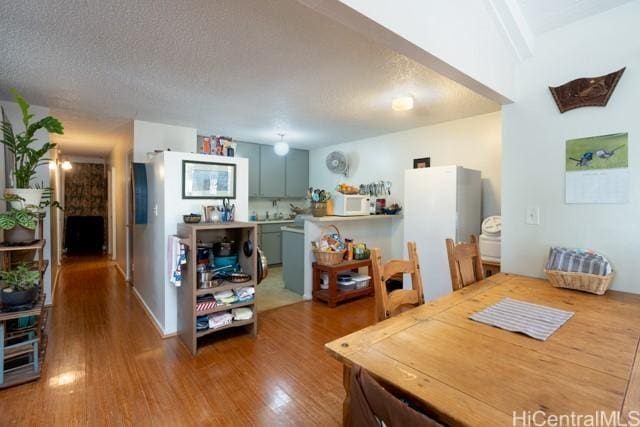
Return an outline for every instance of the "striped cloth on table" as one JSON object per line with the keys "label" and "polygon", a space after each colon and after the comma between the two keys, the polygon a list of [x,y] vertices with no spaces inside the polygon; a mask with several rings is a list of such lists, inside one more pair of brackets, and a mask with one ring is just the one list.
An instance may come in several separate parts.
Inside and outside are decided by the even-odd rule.
{"label": "striped cloth on table", "polygon": [[509,331],[523,333],[536,339],[544,341],[569,319],[575,314],[575,313],[544,306],[525,302],[508,298],[504,298],[503,300],[489,307],[470,316],[469,318],[476,321],[501,328]]}

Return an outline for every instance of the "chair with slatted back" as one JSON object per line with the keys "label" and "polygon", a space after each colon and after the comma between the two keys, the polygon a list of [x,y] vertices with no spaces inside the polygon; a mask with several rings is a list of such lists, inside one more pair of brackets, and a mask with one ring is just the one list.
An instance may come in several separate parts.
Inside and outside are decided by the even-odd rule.
{"label": "chair with slatted back", "polygon": [[453,291],[461,289],[476,282],[484,279],[484,271],[480,254],[479,242],[475,235],[470,235],[470,242],[462,242],[457,244],[451,239],[446,239],[446,244],[448,256]]}
{"label": "chair with slatted back", "polygon": [[[421,275],[419,265],[415,242],[408,242],[408,248],[409,260],[392,260],[383,265],[381,259],[380,250],[376,248],[372,249],[372,278],[375,291],[376,305],[376,315],[377,321],[382,321],[408,308],[411,308],[423,304],[424,300]],[[399,289],[388,293],[386,287],[386,280],[399,273],[409,273],[411,276],[412,289]]]}

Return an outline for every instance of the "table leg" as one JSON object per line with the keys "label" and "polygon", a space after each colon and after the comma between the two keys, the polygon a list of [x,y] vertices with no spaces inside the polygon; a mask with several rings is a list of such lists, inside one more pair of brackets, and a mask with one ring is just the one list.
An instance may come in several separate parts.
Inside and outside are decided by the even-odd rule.
{"label": "table leg", "polygon": [[317,296],[317,292],[318,292],[320,288],[319,277],[320,279],[320,274],[317,268],[314,267],[312,271],[312,297],[313,301],[317,301],[318,300]]}
{"label": "table leg", "polygon": [[4,382],[4,330],[5,326],[3,321],[0,321],[0,385],[5,383]]}
{"label": "table leg", "polygon": [[347,365],[343,365],[343,385],[345,392],[345,398],[343,402],[343,426],[350,426],[351,424],[350,414],[351,410],[350,408],[351,404],[350,399],[351,372],[351,368]]}

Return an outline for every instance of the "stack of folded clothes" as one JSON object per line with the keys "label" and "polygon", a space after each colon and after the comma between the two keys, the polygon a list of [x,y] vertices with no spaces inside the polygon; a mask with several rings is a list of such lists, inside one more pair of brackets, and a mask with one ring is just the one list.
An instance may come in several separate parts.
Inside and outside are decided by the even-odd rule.
{"label": "stack of folded clothes", "polygon": [[209,328],[209,321],[208,316],[204,315],[202,316],[197,316],[196,325],[196,330],[198,331],[205,330]]}
{"label": "stack of folded clothes", "polygon": [[612,268],[610,263],[605,257],[594,251],[582,249],[570,249],[558,247],[551,247],[548,260],[546,267],[547,270],[568,272],[583,273],[595,275],[606,276],[612,272]]}
{"label": "stack of folded clothes", "polygon": [[226,291],[221,291],[214,294],[215,299],[218,304],[233,304],[237,302],[238,302],[238,298],[235,293],[231,290],[224,290]]}
{"label": "stack of folded clothes", "polygon": [[215,307],[216,305],[216,301],[213,295],[211,294],[205,294],[207,295],[199,296],[197,297],[196,306],[196,311],[203,311],[211,309]]}
{"label": "stack of folded clothes", "polygon": [[248,320],[252,318],[253,316],[253,311],[251,308],[247,307],[243,307],[239,308],[233,309],[232,310],[233,319],[237,321],[238,320]]}
{"label": "stack of folded clothes", "polygon": [[208,316],[209,328],[214,329],[220,328],[227,325],[232,323],[233,319],[233,315],[229,312],[221,312],[219,313],[215,313]]}
{"label": "stack of folded clothes", "polygon": [[249,287],[244,287],[236,289],[235,292],[239,302],[246,302],[252,300],[254,297],[255,292],[255,288],[251,286],[247,286]]}

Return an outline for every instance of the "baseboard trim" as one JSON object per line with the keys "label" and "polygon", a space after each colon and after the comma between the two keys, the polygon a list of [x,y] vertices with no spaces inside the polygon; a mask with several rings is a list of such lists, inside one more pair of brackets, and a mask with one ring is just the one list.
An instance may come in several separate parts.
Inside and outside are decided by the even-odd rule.
{"label": "baseboard trim", "polygon": [[151,321],[151,322],[162,339],[172,338],[178,334],[175,332],[167,334],[164,331],[164,330],[155,316],[141,296],[135,287],[132,288],[133,293],[138,301],[142,307],[144,311]]}
{"label": "baseboard trim", "polygon": [[52,285],[51,296],[51,298],[52,302],[55,297],[56,290],[58,285],[59,279],[63,266],[64,265],[58,265],[56,270],[56,274]]}
{"label": "baseboard trim", "polygon": [[117,262],[114,262],[114,264],[119,273],[120,273],[125,281],[127,281],[126,274],[124,271]]}

